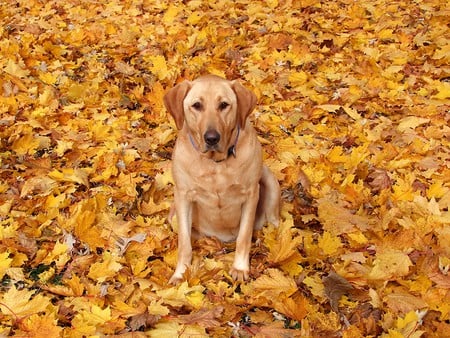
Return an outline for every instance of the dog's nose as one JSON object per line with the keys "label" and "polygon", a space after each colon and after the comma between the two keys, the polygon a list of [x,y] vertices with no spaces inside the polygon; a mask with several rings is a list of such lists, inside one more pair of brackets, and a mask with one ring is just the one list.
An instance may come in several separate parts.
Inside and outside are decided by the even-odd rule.
{"label": "dog's nose", "polygon": [[215,130],[207,130],[204,135],[204,139],[207,145],[212,146],[217,145],[220,140],[220,134]]}

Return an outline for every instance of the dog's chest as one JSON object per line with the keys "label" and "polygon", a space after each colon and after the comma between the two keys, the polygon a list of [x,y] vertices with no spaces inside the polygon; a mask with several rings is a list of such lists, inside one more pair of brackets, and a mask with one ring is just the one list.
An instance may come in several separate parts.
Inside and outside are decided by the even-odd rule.
{"label": "dog's chest", "polygon": [[202,172],[197,172],[193,177],[193,189],[189,192],[193,201],[215,208],[226,208],[232,205],[241,204],[245,201],[248,191],[252,183],[248,182],[242,181],[240,176],[236,176],[236,173],[232,170],[216,170],[218,169]]}

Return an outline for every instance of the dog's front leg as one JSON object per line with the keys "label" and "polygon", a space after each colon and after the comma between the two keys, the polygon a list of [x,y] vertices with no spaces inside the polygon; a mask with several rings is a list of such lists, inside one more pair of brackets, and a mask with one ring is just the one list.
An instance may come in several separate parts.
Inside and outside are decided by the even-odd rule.
{"label": "dog's front leg", "polygon": [[191,232],[192,224],[192,202],[187,199],[185,193],[184,195],[175,193],[175,205],[178,224],[178,259],[176,268],[174,273],[168,282],[172,284],[177,284],[183,279],[183,275],[187,268],[190,266],[192,258]]}
{"label": "dog's front leg", "polygon": [[240,226],[236,243],[236,249],[234,261],[232,268],[230,270],[230,274],[234,280],[243,281],[248,279],[249,275],[249,257],[254,226],[255,216],[259,195],[259,184],[249,192],[249,197],[242,207]]}

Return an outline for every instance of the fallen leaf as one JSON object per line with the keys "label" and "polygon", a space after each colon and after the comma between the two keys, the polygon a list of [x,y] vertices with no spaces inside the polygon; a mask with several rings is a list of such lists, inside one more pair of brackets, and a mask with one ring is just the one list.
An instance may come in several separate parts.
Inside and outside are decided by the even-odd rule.
{"label": "fallen leaf", "polygon": [[241,288],[244,293],[250,295],[254,297],[263,297],[267,299],[275,299],[279,298],[281,294],[288,296],[292,295],[297,289],[296,283],[292,277],[286,277],[280,270],[274,269],[266,269],[265,274],[254,280],[247,284],[249,285],[242,285]]}
{"label": "fallen leaf", "polygon": [[399,278],[408,274],[409,273],[409,269],[412,265],[410,258],[404,253],[397,250],[391,249],[383,252],[377,253],[372,270],[369,273],[367,277],[368,279],[381,280],[387,280]]}
{"label": "fallen leaf", "polygon": [[203,327],[208,328],[219,326],[220,322],[218,320],[224,310],[222,306],[219,306],[212,309],[202,309],[197,312],[187,315],[181,316],[180,319],[182,323],[187,324],[197,324]]}
{"label": "fallen leaf", "polygon": [[348,295],[353,288],[353,286],[344,278],[340,276],[334,272],[330,272],[327,276],[322,278],[325,289],[325,294],[330,302],[331,307],[335,312],[339,313],[339,301],[343,295]]}
{"label": "fallen leaf", "polygon": [[0,309],[3,314],[7,316],[12,316],[15,318],[27,316],[35,314],[46,311],[47,307],[51,306],[50,300],[44,296],[40,294],[35,294],[35,292],[26,290],[19,290],[13,285],[7,292],[2,295],[0,303]]}

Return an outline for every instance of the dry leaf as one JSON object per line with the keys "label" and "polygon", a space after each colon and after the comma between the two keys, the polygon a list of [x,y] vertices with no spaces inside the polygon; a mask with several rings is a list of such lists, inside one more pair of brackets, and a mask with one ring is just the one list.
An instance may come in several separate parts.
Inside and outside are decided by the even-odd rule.
{"label": "dry leaf", "polygon": [[353,288],[353,286],[344,278],[340,276],[334,272],[330,272],[326,277],[323,277],[323,282],[325,289],[325,294],[330,302],[331,307],[335,312],[339,313],[339,301],[343,295],[348,295]]}
{"label": "dry leaf", "polygon": [[[2,291],[0,298],[0,335],[94,336],[221,337],[242,336],[358,337],[374,336],[443,337],[448,333],[450,256],[450,222],[449,87],[448,7],[445,1],[313,1],[161,1],[3,1],[0,50],[0,268]],[[186,272],[187,281],[175,287],[167,284],[177,260],[177,236],[167,218],[174,195],[170,159],[178,132],[163,104],[164,93],[176,84],[210,72],[240,81],[257,94],[258,103],[248,122],[254,125],[263,149],[264,161],[278,177],[283,193],[279,228],[269,225],[254,233],[250,254],[251,280],[238,284],[230,280],[228,272],[235,255],[235,245],[209,238],[193,241],[193,267]],[[358,289],[349,299],[346,281],[328,271],[335,271]],[[330,310],[328,303],[347,317]]]}

